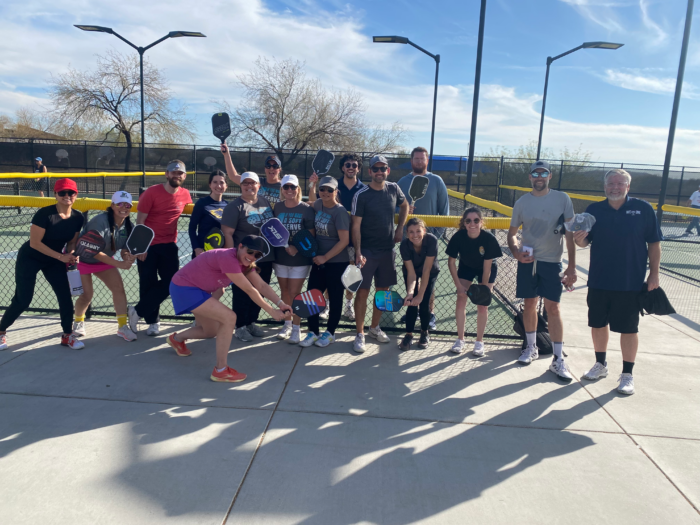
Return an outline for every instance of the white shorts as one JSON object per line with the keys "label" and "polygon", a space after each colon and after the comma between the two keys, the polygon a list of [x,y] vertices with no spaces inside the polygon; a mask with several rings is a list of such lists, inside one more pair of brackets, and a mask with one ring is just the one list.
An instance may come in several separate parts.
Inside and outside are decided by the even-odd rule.
{"label": "white shorts", "polygon": [[273,268],[277,277],[279,278],[306,279],[309,277],[311,269],[311,265],[301,266],[290,266],[273,263]]}

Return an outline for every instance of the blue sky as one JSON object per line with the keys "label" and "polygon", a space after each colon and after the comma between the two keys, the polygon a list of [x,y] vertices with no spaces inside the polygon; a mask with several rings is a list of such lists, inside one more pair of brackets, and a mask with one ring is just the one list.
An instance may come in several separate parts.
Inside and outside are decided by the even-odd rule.
{"label": "blue sky", "polygon": [[[4,37],[0,45],[0,113],[12,114],[18,107],[45,104],[46,80],[69,67],[90,68],[97,54],[113,48],[125,52],[130,49],[110,35],[83,33],[71,27],[75,22],[110,26],[137,43],[147,44],[173,29],[203,31],[209,38],[168,40],[147,53],[150,59],[164,71],[179,102],[186,103],[196,120],[199,143],[215,143],[209,132],[209,120],[217,99],[236,103],[240,94],[235,77],[248,71],[258,56],[306,60],[308,71],[329,86],[356,89],[365,96],[369,120],[379,123],[401,122],[413,133],[408,147],[429,142],[434,61],[407,45],[371,44],[371,35],[399,34],[442,56],[435,151],[447,154],[467,154],[480,1],[406,1],[228,0],[192,2],[123,0],[118,3],[83,0],[4,0],[0,7],[0,20]],[[499,145],[514,148],[537,138],[546,56],[559,54],[585,41],[606,40],[626,44],[617,51],[581,50],[554,63],[551,73],[543,144],[557,151],[564,147],[591,150],[594,160],[662,164],[686,10],[686,0],[488,0],[479,123],[475,150],[480,153]],[[673,163],[700,166],[700,41],[696,11]]]}

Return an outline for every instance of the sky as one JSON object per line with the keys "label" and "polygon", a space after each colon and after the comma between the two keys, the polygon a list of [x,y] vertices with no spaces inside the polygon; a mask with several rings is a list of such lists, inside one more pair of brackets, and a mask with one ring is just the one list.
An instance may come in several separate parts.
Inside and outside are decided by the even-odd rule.
{"label": "sky", "polygon": [[[146,45],[173,30],[201,31],[207,39],[184,38],[167,40],[147,52],[147,58],[163,71],[178,102],[185,104],[197,123],[198,144],[215,144],[209,120],[221,99],[235,105],[242,93],[235,80],[249,71],[259,56],[304,60],[309,75],[336,89],[355,89],[364,96],[368,120],[381,125],[399,121],[412,133],[406,147],[429,146],[435,62],[409,45],[372,43],[372,35],[402,35],[441,58],[435,140],[435,154],[467,155],[469,143],[480,5],[480,0],[201,0],[196,3],[180,0],[122,0],[118,2],[97,0],[3,0],[0,4],[0,113],[12,115],[19,107],[48,107],[46,87],[51,78],[69,68],[88,69],[95,67],[95,56],[111,49],[126,53],[134,51],[112,35],[78,31],[72,24],[107,25],[136,44]],[[501,146],[513,149],[537,139],[547,55],[555,56],[590,40],[625,43],[619,50],[583,49],[552,63],[542,145],[557,153],[563,148],[588,150],[595,161],[664,164],[687,0],[488,0],[487,5],[476,145],[477,155]],[[695,8],[695,29],[691,35],[672,164],[700,167],[700,8]]]}

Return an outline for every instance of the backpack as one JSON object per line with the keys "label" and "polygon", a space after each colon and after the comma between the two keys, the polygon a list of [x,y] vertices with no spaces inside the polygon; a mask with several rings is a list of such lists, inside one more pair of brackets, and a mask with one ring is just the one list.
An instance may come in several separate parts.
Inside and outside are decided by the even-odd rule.
{"label": "backpack", "polygon": [[[539,355],[548,355],[553,353],[553,345],[548,330],[547,321],[540,311],[538,311],[538,319],[536,337],[536,347],[537,345]],[[514,315],[514,322],[513,329],[517,334],[523,338],[522,349],[526,349],[527,345],[526,334],[524,326],[523,313],[523,307]]]}

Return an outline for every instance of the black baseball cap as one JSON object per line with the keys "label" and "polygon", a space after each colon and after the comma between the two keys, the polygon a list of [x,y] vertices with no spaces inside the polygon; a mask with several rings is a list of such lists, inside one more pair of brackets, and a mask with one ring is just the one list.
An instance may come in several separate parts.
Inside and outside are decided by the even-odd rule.
{"label": "black baseball cap", "polygon": [[265,165],[266,165],[272,161],[276,163],[277,165],[281,167],[281,163],[279,157],[276,155],[271,155],[267,157],[265,161]]}
{"label": "black baseball cap", "polygon": [[259,236],[253,235],[248,235],[241,240],[241,243],[244,247],[261,252],[266,256],[269,251],[268,245],[264,238]]}

